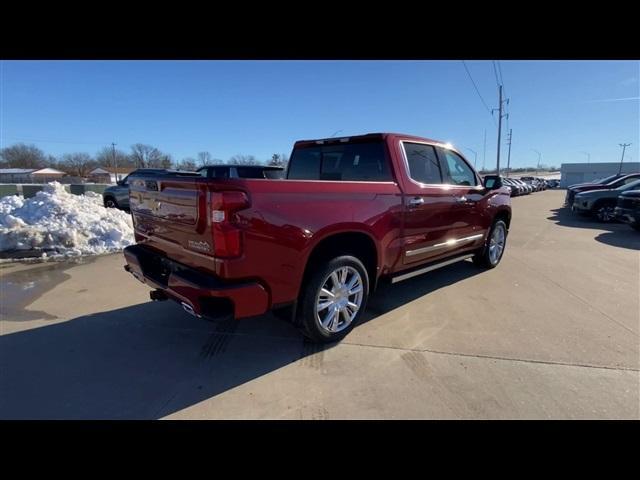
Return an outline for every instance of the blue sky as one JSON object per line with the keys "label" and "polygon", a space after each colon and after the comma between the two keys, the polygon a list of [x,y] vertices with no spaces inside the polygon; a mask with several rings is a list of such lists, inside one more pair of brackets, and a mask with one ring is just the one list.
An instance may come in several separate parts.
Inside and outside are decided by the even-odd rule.
{"label": "blue sky", "polygon": [[[478,152],[478,169],[482,166],[484,130],[487,134],[486,165],[495,167],[497,128],[470,81],[461,61],[2,61],[0,77],[0,140],[3,147],[17,142],[32,143],[54,155],[70,152],[94,153],[114,140],[125,151],[132,143],[149,143],[179,160],[205,150],[224,160],[237,153],[251,154],[264,161],[276,152],[289,153],[295,140],[330,136],[340,130],[337,137],[385,130],[413,134],[449,141],[463,150],[472,162],[475,156],[466,147]],[[640,61],[500,61],[506,95],[510,98],[508,125],[513,129],[512,166],[536,165],[537,155],[532,149],[541,151],[543,164],[587,161],[582,151],[590,152],[591,161],[620,161],[620,143],[631,143],[624,160],[639,161],[640,125]],[[497,85],[491,61],[466,61],[467,66],[489,108],[497,107]],[[501,165],[506,165],[507,147],[503,142]]]}

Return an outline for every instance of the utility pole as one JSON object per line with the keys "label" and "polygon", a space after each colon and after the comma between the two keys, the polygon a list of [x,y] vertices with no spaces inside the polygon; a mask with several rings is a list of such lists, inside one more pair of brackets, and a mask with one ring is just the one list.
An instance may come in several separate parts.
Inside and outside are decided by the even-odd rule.
{"label": "utility pole", "polygon": [[510,129],[509,132],[509,138],[508,143],[509,147],[508,152],[508,156],[507,171],[506,176],[509,177],[510,171],[510,157],[512,138],[512,129]]}
{"label": "utility pole", "polygon": [[116,181],[116,185],[118,182],[118,173],[116,156],[115,151],[115,145],[117,144],[112,142],[112,155],[114,166],[115,175]]}
{"label": "utility pole", "polygon": [[538,154],[538,158],[537,169],[535,170],[539,171],[540,168],[541,154],[540,152],[534,149],[531,150],[535,152]]}
{"label": "utility pole", "polygon": [[619,174],[621,173],[622,165],[626,148],[626,147],[631,145],[631,143],[627,144],[626,143],[624,144],[619,144],[619,146],[623,147],[622,155],[619,170]]}
{"label": "utility pole", "polygon": [[486,170],[485,169],[486,157],[486,128],[484,131],[484,141],[483,154],[483,158],[482,171]]}
{"label": "utility pole", "polygon": [[501,133],[501,125],[503,116],[503,104],[505,101],[508,105],[508,100],[503,100],[502,95],[503,86],[499,84],[499,105],[498,109],[493,109],[493,111],[497,110],[499,113],[498,118],[498,129],[497,152],[497,175],[500,175],[500,167]]}
{"label": "utility pole", "polygon": [[587,155],[587,163],[590,164],[590,154],[589,152],[585,152],[583,151],[579,153],[581,153]]}
{"label": "utility pole", "polygon": [[476,165],[477,163],[477,152],[476,152],[472,149],[467,147],[467,150],[472,151],[470,152],[474,153],[474,169],[477,169]]}

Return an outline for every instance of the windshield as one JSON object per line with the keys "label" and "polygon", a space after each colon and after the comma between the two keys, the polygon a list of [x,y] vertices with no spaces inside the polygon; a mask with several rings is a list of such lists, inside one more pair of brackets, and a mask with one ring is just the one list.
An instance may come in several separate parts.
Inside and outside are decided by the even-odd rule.
{"label": "windshield", "polygon": [[621,191],[632,190],[640,188],[640,180],[638,180],[621,186],[617,188],[616,189],[616,190]]}
{"label": "windshield", "polygon": [[604,185],[609,183],[619,178],[619,175],[617,174],[609,176],[594,182],[595,183]]}

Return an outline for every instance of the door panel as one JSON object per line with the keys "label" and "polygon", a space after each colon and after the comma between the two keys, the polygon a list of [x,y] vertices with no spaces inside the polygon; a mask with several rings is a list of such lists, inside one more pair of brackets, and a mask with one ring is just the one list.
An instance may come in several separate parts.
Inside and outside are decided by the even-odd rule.
{"label": "door panel", "polygon": [[453,197],[447,187],[429,186],[421,187],[417,186],[404,197],[405,216],[404,221],[404,247],[403,264],[413,264],[430,260],[440,256],[448,250],[446,243],[451,237],[452,211],[454,207]]}
{"label": "door panel", "polygon": [[482,244],[484,232],[480,226],[478,206],[483,196],[483,188],[478,186],[479,180],[463,159],[455,157],[448,158],[447,153],[444,149],[427,144],[408,142],[404,142],[402,151],[412,181],[405,186],[405,195],[404,206],[405,210],[403,263],[406,267],[447,257]]}
{"label": "door panel", "polygon": [[452,218],[455,222],[452,226],[452,231],[456,239],[465,239],[456,244],[452,252],[469,249],[471,247],[480,245],[483,239],[484,229],[482,225],[482,215],[479,206],[484,194],[484,188],[479,179],[468,163],[457,153],[449,149],[438,147],[436,149],[442,165],[443,176],[446,183],[450,185],[454,196],[454,204]]}

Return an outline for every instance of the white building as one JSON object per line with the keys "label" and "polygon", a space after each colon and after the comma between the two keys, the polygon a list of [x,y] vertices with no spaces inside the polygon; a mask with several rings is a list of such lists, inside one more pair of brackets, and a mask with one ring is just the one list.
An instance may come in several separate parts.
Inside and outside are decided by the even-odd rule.
{"label": "white building", "polygon": [[7,168],[5,169],[0,169],[0,183],[44,183],[56,180],[58,180],[67,175],[66,173],[52,168],[35,169],[13,168]]}
{"label": "white building", "polygon": [[118,167],[116,172],[116,169],[112,167],[98,167],[91,171],[88,175],[88,179],[96,183],[116,183],[116,179],[121,180],[125,178],[128,174],[135,170],[134,168],[126,167]]}
{"label": "white building", "polygon": [[[617,174],[620,170],[620,162],[602,162],[600,163],[565,163],[561,164],[561,174],[560,187],[565,188],[571,185],[595,180],[612,175]],[[621,173],[631,173],[640,172],[640,162],[630,162],[628,163],[622,163]]]}

